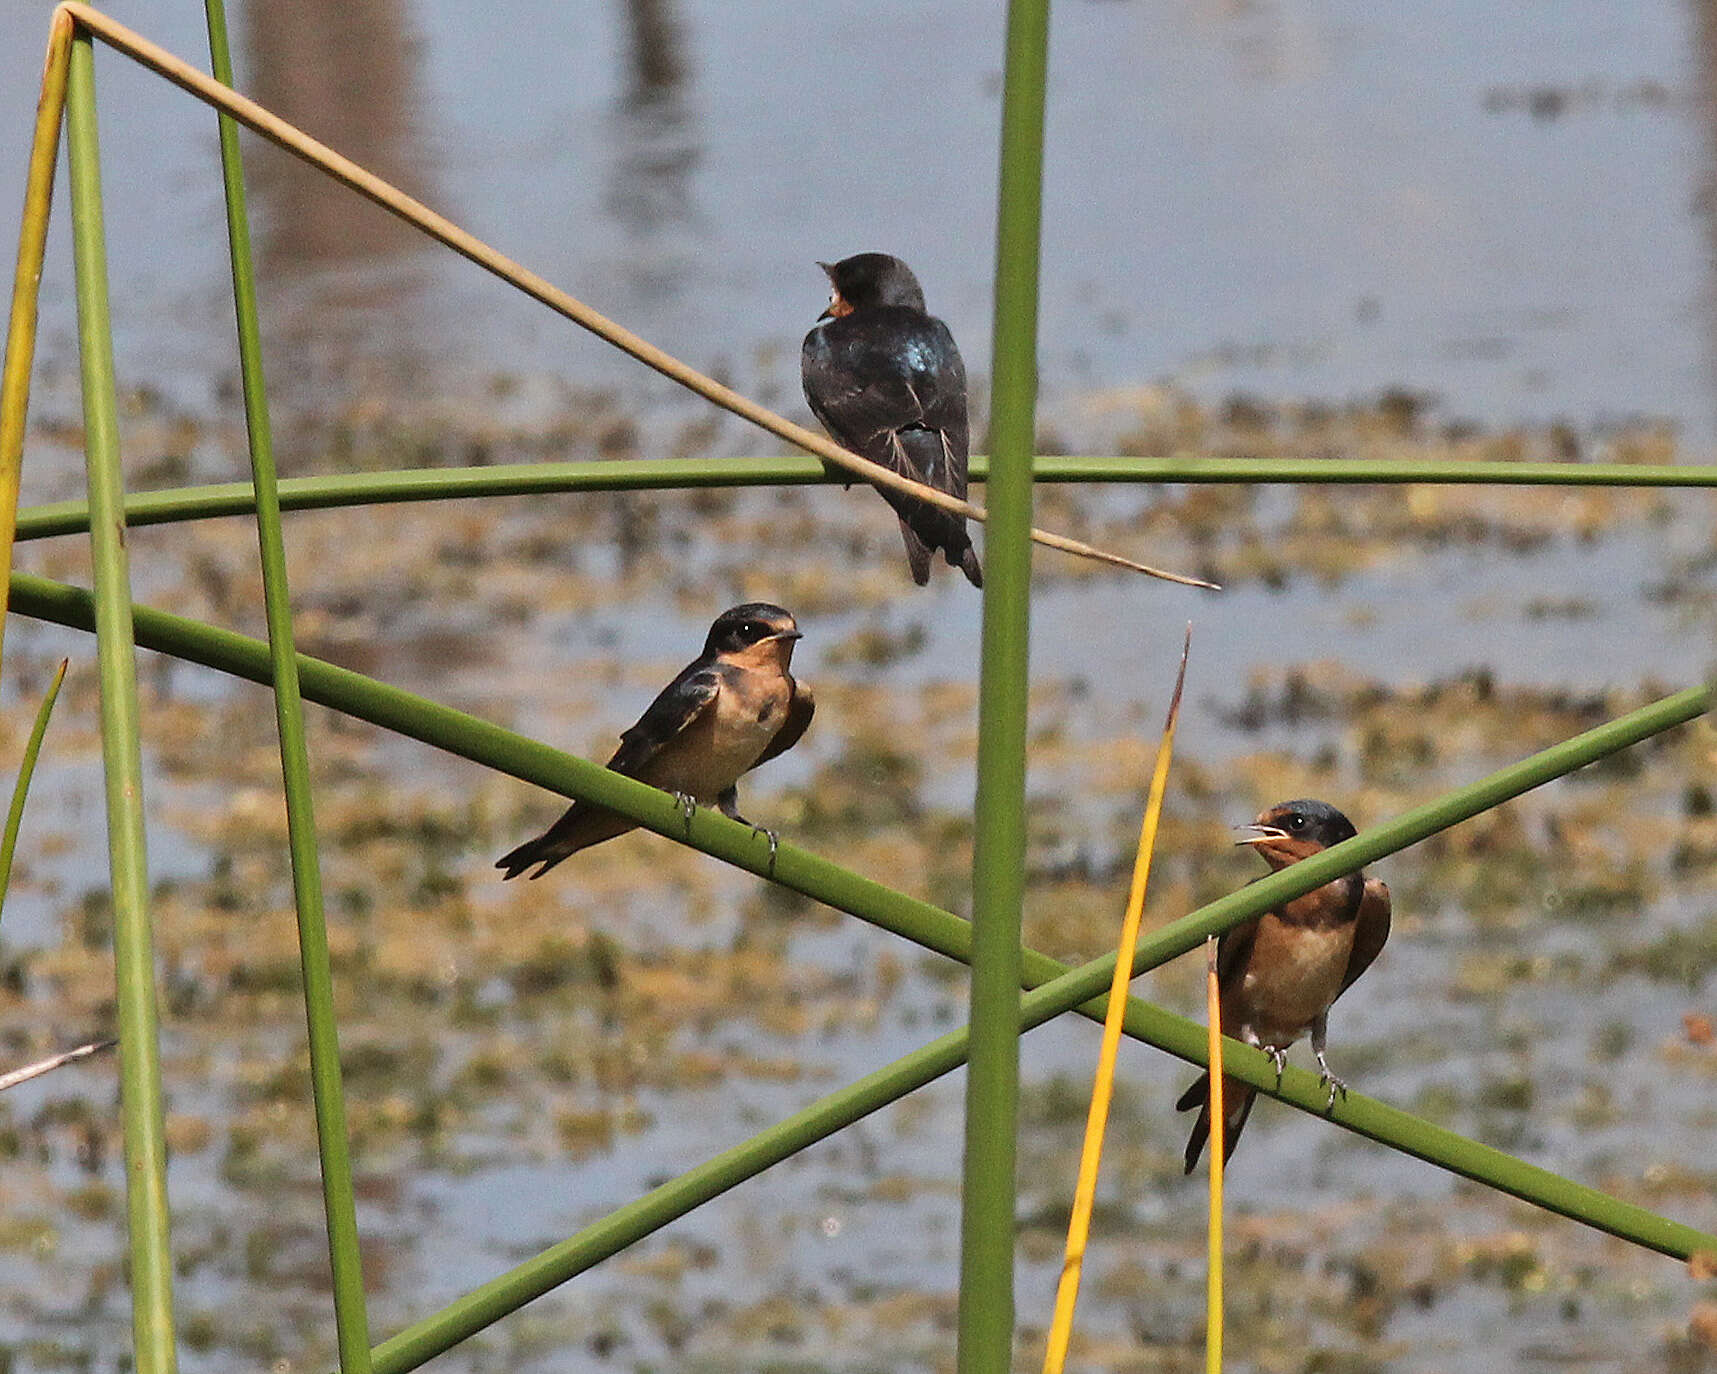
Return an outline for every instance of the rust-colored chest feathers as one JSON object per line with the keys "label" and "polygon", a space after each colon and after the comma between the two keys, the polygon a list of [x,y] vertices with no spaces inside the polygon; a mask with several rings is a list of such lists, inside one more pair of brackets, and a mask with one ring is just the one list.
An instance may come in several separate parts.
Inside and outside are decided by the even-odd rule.
{"label": "rust-colored chest feathers", "polygon": [[1340,993],[1352,953],[1363,879],[1352,877],[1335,881],[1260,917],[1243,965],[1234,971],[1223,990],[1223,1018],[1241,1032],[1250,1031],[1260,1044],[1285,1048],[1306,1033]]}
{"label": "rust-colored chest feathers", "polygon": [[666,790],[685,793],[708,805],[759,761],[784,723],[793,692],[792,680],[786,673],[749,672],[722,665],[722,685],[714,702],[678,737],[668,745],[640,772],[642,779]]}

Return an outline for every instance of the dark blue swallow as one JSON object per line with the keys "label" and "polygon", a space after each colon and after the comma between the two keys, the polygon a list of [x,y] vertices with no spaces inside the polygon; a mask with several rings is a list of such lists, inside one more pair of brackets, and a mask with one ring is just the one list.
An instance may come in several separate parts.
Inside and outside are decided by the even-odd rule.
{"label": "dark blue swallow", "polygon": [[[693,804],[714,805],[732,819],[749,824],[738,812],[736,782],[744,773],[792,748],[804,733],[814,713],[813,691],[788,672],[795,642],[802,637],[792,614],[769,603],[746,603],[723,612],[712,625],[700,657],[682,670],[627,732],[606,767],[677,795],[689,820]],[[540,863],[533,880],[578,851],[636,829],[636,822],[605,808],[576,800],[548,831],[505,855],[495,863],[507,880]]]}
{"label": "dark blue swallow", "polygon": [[[1280,1077],[1288,1048],[1308,1031],[1331,1106],[1346,1086],[1330,1072],[1324,1058],[1327,1010],[1373,963],[1388,938],[1392,918],[1387,885],[1354,872],[1223,933],[1218,944],[1219,999],[1224,1033],[1269,1053]],[[1355,835],[1355,828],[1341,812],[1321,801],[1299,799],[1265,810],[1248,829],[1256,833],[1238,843],[1254,846],[1274,871],[1281,869]],[[1201,1109],[1184,1152],[1186,1173],[1192,1172],[1210,1134],[1208,1071],[1177,1101],[1177,1110]],[[1232,1152],[1255,1099],[1255,1089],[1232,1078],[1224,1078],[1225,1160]]]}
{"label": "dark blue swallow", "polygon": [[[857,454],[907,477],[964,499],[967,493],[969,444],[966,375],[955,341],[944,322],[926,313],[921,288],[906,263],[884,254],[866,252],[823,267],[831,282],[829,307],[804,340],[801,357],[803,389],[812,411],[834,439]],[[901,493],[878,489],[898,515],[913,581],[926,584],[933,553],[941,551],[950,565],[961,568],[972,585],[982,587],[982,571],[964,519]]]}

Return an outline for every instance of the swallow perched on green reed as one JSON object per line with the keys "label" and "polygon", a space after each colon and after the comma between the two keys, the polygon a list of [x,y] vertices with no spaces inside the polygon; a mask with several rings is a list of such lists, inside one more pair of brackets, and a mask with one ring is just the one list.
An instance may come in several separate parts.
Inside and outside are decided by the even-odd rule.
{"label": "swallow perched on green reed", "polygon": [[[715,805],[730,818],[750,825],[738,812],[736,782],[744,773],[792,748],[804,734],[815,710],[812,690],[788,672],[795,642],[802,637],[792,614],[778,606],[758,601],[725,610],[712,624],[701,655],[681,671],[624,735],[607,768],[677,795],[689,822],[693,804]],[[575,801],[549,830],[506,854],[495,863],[508,880],[538,864],[533,880],[576,852],[635,829],[636,822],[601,806]],[[767,833],[773,854],[776,840],[772,831]]]}
{"label": "swallow perched on green reed", "polygon": [[[1355,873],[1333,881],[1223,933],[1218,943],[1218,978],[1221,1016],[1224,1032],[1271,1055],[1280,1079],[1288,1048],[1308,1031],[1331,1106],[1347,1086],[1331,1073],[1324,1058],[1327,1010],[1372,964],[1388,940],[1391,918],[1389,891],[1383,882]],[[1277,871],[1357,834],[1343,813],[1321,801],[1302,799],[1282,803],[1261,813],[1241,844],[1251,845]],[[1185,1150],[1185,1170],[1190,1175],[1206,1143],[1210,1127],[1208,1071],[1177,1101],[1177,1110],[1201,1109]],[[1255,1100],[1255,1089],[1230,1077],[1224,1077],[1225,1159],[1231,1154]]]}
{"label": "swallow perched on green reed", "polygon": [[[811,409],[833,438],[850,450],[901,475],[964,499],[968,485],[967,375],[948,326],[926,312],[920,284],[905,263],[887,254],[864,253],[822,266],[831,283],[829,306],[804,339],[801,356],[802,384]],[[912,578],[919,586],[927,583],[932,555],[939,551],[976,586],[982,586],[982,570],[964,518],[884,487],[878,490],[898,515]]]}

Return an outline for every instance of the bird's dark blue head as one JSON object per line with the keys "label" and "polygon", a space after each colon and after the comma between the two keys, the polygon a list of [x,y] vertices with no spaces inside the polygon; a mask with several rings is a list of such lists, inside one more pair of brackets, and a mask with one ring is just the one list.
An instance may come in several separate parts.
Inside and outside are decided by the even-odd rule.
{"label": "bird's dark blue head", "polygon": [[732,654],[768,640],[778,639],[790,642],[802,637],[793,616],[782,607],[769,603],[756,602],[739,605],[723,612],[712,624],[704,649],[705,655]]}
{"label": "bird's dark blue head", "polygon": [[1271,807],[1260,814],[1252,825],[1244,828],[1255,833],[1238,842],[1254,847],[1273,868],[1280,868],[1355,836],[1356,829],[1344,814],[1327,803],[1312,799],[1295,799]]}
{"label": "bird's dark blue head", "polygon": [[831,283],[830,303],[824,314],[824,318],[835,318],[872,306],[904,306],[921,311],[925,309],[923,294],[916,278],[909,267],[899,259],[882,253],[864,253],[849,257],[833,264],[820,263]]}

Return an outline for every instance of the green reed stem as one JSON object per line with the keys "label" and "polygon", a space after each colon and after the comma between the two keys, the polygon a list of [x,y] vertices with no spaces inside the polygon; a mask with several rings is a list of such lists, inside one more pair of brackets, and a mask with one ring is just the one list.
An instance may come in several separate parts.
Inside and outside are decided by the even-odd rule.
{"label": "green reed stem", "polygon": [[94,586],[93,621],[97,635],[109,857],[114,911],[114,931],[135,1360],[137,1374],[173,1374],[176,1368],[164,1126],[141,778],[140,731],[110,318],[92,49],[88,35],[79,33],[72,42],[67,93],[67,132]]}
{"label": "green reed stem", "polygon": [[1277,457],[1236,457],[1180,454],[1163,456],[1038,456],[1038,480],[1058,482],[1135,482],[1199,484],[1378,485],[1420,484],[1653,488],[1717,488],[1717,465],[1476,461],[1393,456],[1376,459]]}
{"label": "green reed stem", "polygon": [[[397,1371],[413,1366],[813,1140],[963,1062],[963,1032],[869,1077],[628,1206],[377,1348],[376,1370]],[[306,698],[536,784],[618,809],[647,827],[761,876],[771,875],[767,841],[712,811],[699,808],[687,835],[675,800],[648,787],[447,707],[306,656],[298,658]],[[1206,906],[1141,941],[1134,969],[1142,972],[1198,945],[1205,932],[1228,927],[1543,783],[1702,714],[1717,704],[1717,687],[1678,692],[1500,771]],[[1717,1239],[1547,1172],[1354,1093],[1327,1114],[1335,1123],[1598,1229],[1679,1258],[1717,1243]],[[972,927],[952,915],[783,842],[772,871],[775,882],[956,959],[971,959]],[[135,612],[140,644],[266,685],[272,670],[267,646],[253,639],[142,607]],[[1021,1004],[1026,1026],[1071,1009],[1100,1022],[1115,958],[1112,953],[1073,969],[1028,949],[1022,953],[1022,985],[1040,988]],[[1325,1095],[1314,1075],[1289,1067],[1279,1091],[1267,1056],[1231,1041],[1225,1047],[1228,1073],[1307,1111],[1323,1114]],[[16,612],[76,628],[94,625],[93,605],[88,592],[17,573],[11,587]],[[1204,1062],[1204,1028],[1130,998],[1126,1033],[1199,1065]]]}
{"label": "green reed stem", "polygon": [[[383,1342],[376,1350],[376,1374],[405,1374],[513,1311],[780,1162],[952,1071],[969,1058],[970,1032],[963,1029],[948,1034],[830,1094],[766,1130],[647,1193]],[[1332,1115],[1338,1123],[1421,1158],[1607,1232],[1677,1258],[1717,1246],[1717,1238],[1582,1186],[1357,1094],[1349,1094]],[[1205,1028],[1130,997],[1124,1028],[1127,1034],[1203,1065]],[[1076,1002],[1084,967],[1047,980],[1020,999],[1022,1029],[1030,1030],[1073,1008],[1101,1021],[1105,1001]],[[1274,1093],[1275,1071],[1262,1052],[1224,1040],[1227,1073]],[[1290,1066],[1277,1097],[1320,1115],[1327,1095],[1317,1075]],[[1240,1051],[1243,1068],[1227,1064],[1233,1051]]]}
{"label": "green reed stem", "polygon": [[[282,479],[278,487],[282,510],[315,510],[372,504],[599,491],[663,490],[825,485],[838,482],[815,457],[782,456],[773,458],[608,460],[502,465],[475,469],[383,471]],[[1341,460],[1037,456],[1032,464],[1035,482],[1132,482],[1210,484],[1362,484],[1542,485],[1701,489],[1717,487],[1717,466]],[[138,526],[250,514],[256,509],[250,483],[225,483],[129,495],[127,523]],[[20,541],[81,532],[89,527],[86,503],[67,501],[26,508],[18,514],[17,537]],[[972,480],[988,481],[989,459],[973,456]]]}
{"label": "green reed stem", "polygon": [[0,838],[0,911],[3,911],[25,802],[48,724],[70,661],[62,659],[39,708],[21,761],[3,834]]}
{"label": "green reed stem", "polygon": [[1025,743],[1029,681],[1029,627],[1040,221],[1049,0],[1009,0],[1003,87],[993,335],[991,440],[983,602],[972,895],[973,915],[969,1013],[970,1057],[966,1079],[956,1368],[962,1374],[1004,1374],[1011,1367],[1013,1338],[1020,957],[1025,855]]}
{"label": "green reed stem", "polygon": [[[304,989],[312,1085],[333,1287],[337,1341],[343,1374],[369,1374],[370,1343],[342,1083],[339,1044],[311,780],[265,376],[238,124],[225,113],[217,114],[244,403],[254,488],[256,515]],[[205,0],[213,76],[231,87],[232,67],[223,0]]]}
{"label": "green reed stem", "polygon": [[[300,653],[297,661],[305,699],[552,791],[615,809],[656,832],[962,961],[970,959],[970,925],[934,906],[851,872],[783,840],[772,864],[767,839],[707,808],[697,808],[688,827],[674,798],[637,781],[427,698]],[[1280,872],[1269,874],[1142,938],[1134,961],[1134,976],[1198,947],[1203,939],[1544,784],[1704,714],[1717,705],[1717,685],[1676,692],[1470,783]],[[272,680],[268,645],[238,633],[140,606],[133,611],[138,644],[266,687]],[[90,592],[28,574],[14,573],[11,588],[16,613],[86,631],[96,626]],[[1106,989],[1116,956],[1112,951],[1080,967],[1092,997]],[[1063,966],[1026,951],[1023,981],[1058,976]]]}
{"label": "green reed stem", "polygon": [[[524,1291],[552,1272],[570,1277],[571,1247],[583,1242],[586,1266],[632,1239],[705,1200],[776,1160],[960,1063],[969,1045],[975,1054],[969,1101],[967,1219],[963,1264],[960,1365],[963,1371],[1007,1369],[1012,1321],[1013,1098],[1017,1088],[1017,1034],[1021,1023],[1032,1026],[1069,1008],[1093,977],[1100,988],[1109,975],[1102,959],[1070,972],[1018,946],[1018,912],[1023,873],[1016,873],[1023,844],[1023,753],[1016,773],[1013,753],[1023,739],[1026,607],[1029,592],[1029,551],[1002,513],[1002,491],[1015,482],[1024,523],[1030,519],[1030,422],[1032,389],[1030,340],[1035,331],[1036,245],[1042,131],[1043,57],[1047,41],[1046,0],[1019,0],[1010,16],[996,335],[998,464],[989,556],[992,594],[985,605],[985,733],[1000,720],[1009,728],[980,750],[976,936],[957,919],[801,853],[783,849],[777,869],[785,878],[798,870],[801,892],[824,888],[832,905],[839,893],[861,894],[867,920],[898,906],[950,951],[962,947],[975,964],[972,1038],[959,1031],[818,1104],[814,1127],[802,1113],[599,1223],[516,1272],[531,1270],[527,1284],[510,1286],[500,1307],[499,1279],[443,1314],[384,1344],[383,1368],[422,1328],[453,1329],[486,1311],[478,1327],[536,1294]],[[72,61],[71,153],[81,342],[83,347],[90,500],[71,527],[92,523],[97,588],[88,619],[98,627],[103,697],[103,743],[108,762],[108,802],[114,886],[121,1025],[126,1044],[123,1072],[138,1367],[146,1373],[173,1368],[171,1290],[166,1267],[167,1220],[160,1138],[160,1085],[147,914],[147,860],[141,812],[131,608],[124,550],[125,499],[119,469],[99,200],[92,65],[87,36],[78,40]],[[1280,460],[1177,459],[1149,460],[1039,460],[1045,474],[1060,463],[1053,480],[1106,481],[1494,482],[1696,487],[1717,485],[1717,470],[1593,466],[1304,462],[1303,468]],[[1356,1096],[1331,1114],[1343,1124],[1581,1219],[1672,1253],[1713,1240],[1598,1195]],[[313,663],[293,654],[279,511],[292,504],[273,495],[274,475],[262,409],[262,460],[258,460],[257,425],[252,409],[252,369],[247,361],[245,376],[265,580],[269,587],[270,648],[262,654],[262,673],[276,685],[289,811],[296,821],[310,822],[308,770],[298,686],[290,688],[290,706],[282,694],[282,683]],[[1224,928],[1255,914],[1260,907],[1328,880],[1318,862],[1336,872],[1368,861],[1385,836],[1409,844],[1417,826],[1435,830],[1495,803],[1484,799],[1468,812],[1450,796],[1332,851],[1276,891],[1265,882],[1177,922],[1148,943],[1166,957],[1198,942],[1204,929]],[[666,799],[588,764],[535,747],[528,767],[563,779],[550,785],[634,812],[650,827],[679,837],[677,808],[653,819]],[[353,498],[365,479],[342,493],[313,479],[306,485],[303,506],[349,504],[355,499],[440,499],[473,491],[456,487],[474,475],[487,491],[500,491],[508,475],[492,469],[480,474],[422,474],[416,484],[401,483],[386,494]],[[1708,709],[1710,694],[1693,691],[1653,705],[1648,729],[1640,712],[1557,748],[1565,750],[1607,730],[1599,742],[1604,751],[1623,747],[1632,740]],[[623,476],[608,477],[612,490],[654,486],[753,485],[762,480],[794,482],[824,480],[815,461],[783,459],[811,470],[807,474],[788,468],[774,479],[727,469],[715,477],[706,471],[669,480],[664,472],[640,473],[634,463]],[[758,855],[762,841],[717,816],[699,816],[691,837],[698,847],[758,871],[768,865]],[[1129,1006],[1129,1030],[1138,1035],[1150,1024],[1156,1041],[1197,1062],[1203,1057],[1200,1028],[1133,1001]],[[1601,754],[1546,753],[1524,763],[1508,785],[1522,790]],[[604,478],[587,471],[574,478],[537,470],[512,478],[518,491],[598,489]],[[355,1221],[347,1249],[335,1237],[336,1196],[351,1204],[349,1167],[342,1188],[328,1180],[326,1146],[324,1164],[337,1288],[343,1255],[356,1264]],[[1280,1095],[1301,1105],[1321,1109],[1322,1095],[1311,1075],[1291,1070]],[[175,506],[173,493],[151,507],[164,520],[190,518],[185,512],[212,513],[206,490]],[[1231,1072],[1244,1079],[1275,1079],[1263,1056],[1236,1046]],[[318,890],[312,826],[294,827],[293,856],[303,934],[305,906],[299,834],[310,835],[309,867]],[[230,125],[222,124],[223,161],[228,165],[229,212],[243,228],[242,183],[235,202],[236,141],[227,159]],[[523,742],[498,741],[468,717],[448,734],[481,741],[497,758]],[[331,1097],[338,1108],[339,1079],[329,982],[323,1062],[332,1065]],[[408,696],[369,682],[381,697],[358,691],[381,715],[396,711]],[[287,717],[296,721],[298,762],[302,765],[303,807],[293,808],[293,750]],[[247,259],[235,230],[234,267],[242,339],[248,310],[238,278]],[[232,511],[252,509],[250,490],[239,487],[212,499],[239,502]],[[225,49],[224,20],[216,38],[217,0],[210,0],[211,43]],[[1053,980],[1021,1000],[1012,988],[1045,976]],[[325,970],[326,952],[318,891],[312,905]],[[1022,248],[1030,240],[1031,281],[1008,276],[1025,270]],[[313,1061],[317,1057],[318,1012],[309,1006]],[[348,1331],[341,1323],[342,1358],[348,1370],[359,1366],[347,1355]],[[312,981],[312,940],[305,940],[306,985]],[[67,520],[68,508],[59,508],[43,523],[44,534],[54,519]],[[317,1093],[319,1131],[324,1125],[322,1082]],[[152,612],[136,611],[139,638]],[[257,399],[264,395],[259,361],[254,372]],[[1008,1209],[1005,1240],[1000,1226],[1003,1191]],[[43,601],[63,605],[60,589],[51,589]],[[1013,441],[1023,412],[1026,433],[1022,444]],[[1418,1145],[1392,1138],[1409,1127]],[[1026,341],[1026,351],[1003,347],[1006,339]],[[337,1117],[340,1159],[344,1163],[344,1129]],[[356,1312],[362,1321],[361,1279],[355,1290]],[[277,556],[278,578],[270,581],[270,556]],[[639,1232],[646,1213],[662,1218]],[[1014,975],[1004,982],[998,973],[1011,963]],[[1008,603],[992,623],[991,605]],[[1003,918],[1012,923],[1012,937],[1004,940]],[[254,295],[248,315],[254,343]],[[1142,947],[1137,967],[1153,958]],[[255,641],[243,641],[248,662]],[[161,626],[169,639],[181,630]],[[1021,730],[1012,730],[1015,706]],[[1593,1209],[1592,1197],[1611,1210]],[[1016,543],[1025,561],[1015,563]],[[215,656],[232,654],[230,643]],[[1087,1000],[1081,1010],[1101,1005]],[[611,801],[602,793],[615,786]]]}

